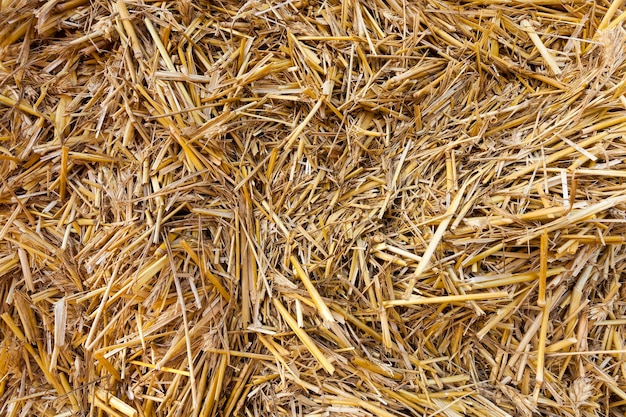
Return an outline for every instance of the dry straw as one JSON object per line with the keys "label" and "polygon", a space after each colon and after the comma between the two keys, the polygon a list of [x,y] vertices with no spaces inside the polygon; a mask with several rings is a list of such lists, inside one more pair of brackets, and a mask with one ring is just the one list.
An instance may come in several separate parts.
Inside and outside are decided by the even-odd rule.
{"label": "dry straw", "polygon": [[626,407],[626,294],[622,286],[626,260],[626,59],[623,1],[470,1],[328,0],[172,1],[0,0],[0,414],[11,417],[290,416],[622,416]]}

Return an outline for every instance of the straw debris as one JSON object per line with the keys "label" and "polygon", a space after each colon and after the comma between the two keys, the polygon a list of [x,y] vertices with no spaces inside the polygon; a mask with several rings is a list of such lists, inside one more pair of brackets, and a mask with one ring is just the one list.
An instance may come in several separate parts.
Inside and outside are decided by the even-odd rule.
{"label": "straw debris", "polygon": [[619,416],[626,408],[625,286],[626,160],[626,9],[622,1],[401,1],[364,0],[170,1],[0,0],[0,414],[8,416],[387,416]]}

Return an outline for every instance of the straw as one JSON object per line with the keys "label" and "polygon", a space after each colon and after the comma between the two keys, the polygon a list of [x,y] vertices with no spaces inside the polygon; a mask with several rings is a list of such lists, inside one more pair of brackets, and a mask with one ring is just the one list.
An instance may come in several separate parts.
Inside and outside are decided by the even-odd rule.
{"label": "straw", "polygon": [[626,400],[626,369],[624,289],[626,218],[626,53],[626,2],[494,1],[479,2],[371,0],[170,1],[0,0],[0,416],[287,416],[533,416],[582,417],[622,415]]}

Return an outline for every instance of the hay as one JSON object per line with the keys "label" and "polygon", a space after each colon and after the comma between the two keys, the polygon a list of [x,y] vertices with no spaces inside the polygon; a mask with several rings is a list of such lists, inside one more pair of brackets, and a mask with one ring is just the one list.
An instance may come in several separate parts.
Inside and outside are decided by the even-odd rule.
{"label": "hay", "polygon": [[626,405],[625,293],[621,288],[626,259],[626,155],[625,8],[622,1],[353,1],[327,0],[173,2],[0,0],[0,413],[9,417],[28,416],[397,416],[622,415]]}

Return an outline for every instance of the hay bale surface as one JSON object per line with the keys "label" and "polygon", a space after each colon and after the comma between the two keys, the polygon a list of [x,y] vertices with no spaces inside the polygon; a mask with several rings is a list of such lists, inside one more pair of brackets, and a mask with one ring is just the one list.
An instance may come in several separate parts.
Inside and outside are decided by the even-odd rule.
{"label": "hay bale surface", "polygon": [[0,414],[8,416],[438,416],[622,416],[626,402],[625,294],[623,288],[626,197],[626,85],[624,1],[515,1],[279,0],[256,1],[0,0]]}

